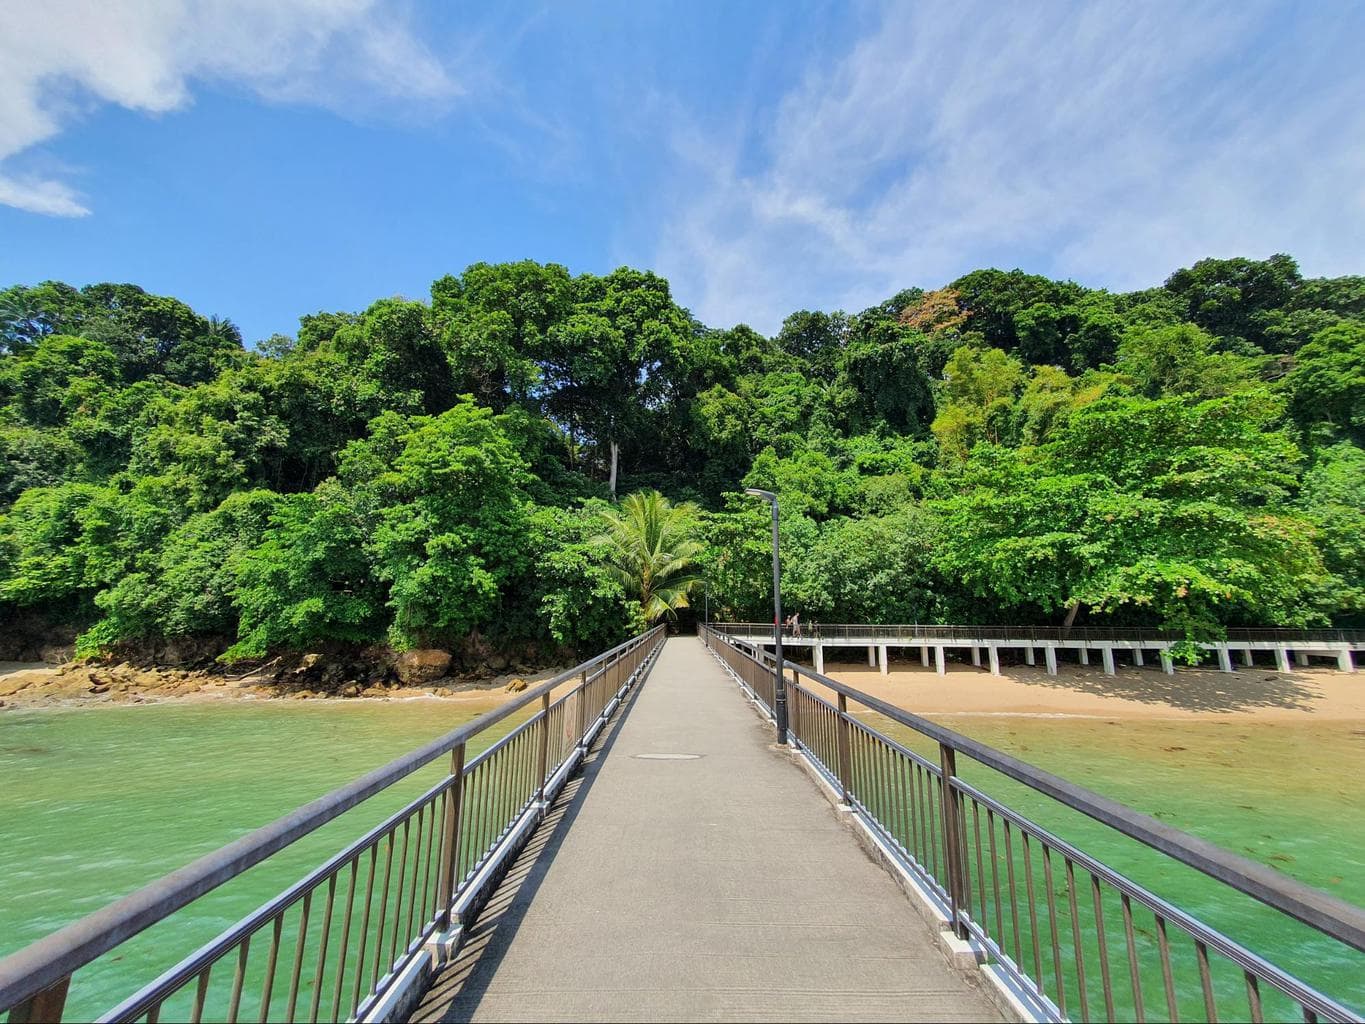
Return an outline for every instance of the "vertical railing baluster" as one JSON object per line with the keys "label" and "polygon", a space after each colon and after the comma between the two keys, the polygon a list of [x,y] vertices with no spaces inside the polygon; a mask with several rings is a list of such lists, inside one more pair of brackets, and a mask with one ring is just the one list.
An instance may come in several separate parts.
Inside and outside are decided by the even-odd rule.
{"label": "vertical railing baluster", "polygon": [[[282,912],[275,915],[272,922],[272,936],[262,990],[262,998],[259,1018],[260,1024],[265,1024],[270,1018],[270,1004],[277,961],[282,932],[283,916]],[[147,1018],[151,1020],[151,1013]]]}
{"label": "vertical railing baluster", "polygon": [[190,1019],[191,1024],[201,1024],[204,1008],[209,988],[212,965],[208,965],[199,973]]}
{"label": "vertical railing baluster", "polygon": [[365,971],[365,955],[367,947],[373,899],[373,889],[377,866],[378,852],[377,841],[369,847],[370,856],[360,929],[351,1008],[347,1016],[353,1015],[360,1005],[362,984]]}
{"label": "vertical railing baluster", "polygon": [[1163,983],[1169,1021],[1175,1024],[1179,1021],[1179,1013],[1177,1004],[1166,924],[1165,918],[1158,914],[1154,914],[1157,938],[1162,971]]}
{"label": "vertical railing baluster", "polygon": [[1133,993],[1135,1018],[1141,1024],[1146,1020],[1132,916],[1131,901],[1127,893],[1120,893],[1120,899],[1131,985]]}
{"label": "vertical railing baluster", "polygon": [[1216,1002],[1212,982],[1207,947],[1203,942],[1195,939],[1196,960],[1199,971],[1207,1021],[1211,1024],[1217,1024],[1218,1020]]}
{"label": "vertical railing baluster", "polygon": [[237,1024],[241,998],[248,964],[251,935],[247,935],[242,940],[238,948],[238,959],[234,974],[228,1009],[226,1016],[227,1024]]}
{"label": "vertical railing baluster", "polygon": [[1046,896],[1055,989],[1054,997],[1062,1016],[1066,1017],[1066,996],[1061,964],[1059,933],[1057,922],[1057,907],[1050,848],[1046,843],[1040,841],[1044,870],[1044,880]]}
{"label": "vertical railing baluster", "polygon": [[847,697],[839,692],[837,720],[838,772],[842,791],[841,799],[844,806],[849,806],[851,802],[852,780],[852,768],[850,742],[850,728],[847,709]]}
{"label": "vertical railing baluster", "polygon": [[359,870],[359,852],[350,860],[350,877],[348,882],[343,919],[342,933],[339,948],[330,1019],[335,1020],[339,1019],[346,972],[347,956],[355,894]]}
{"label": "vertical railing baluster", "polygon": [[1088,1006],[1088,993],[1086,980],[1085,961],[1079,917],[1074,865],[1070,857],[1065,857],[1064,862],[1073,940],[1073,948],[1078,986],[1078,994],[1082,1012],[1082,1020],[1087,1022],[1091,1019]]}
{"label": "vertical railing baluster", "polygon": [[326,955],[330,939],[330,933],[336,889],[337,872],[333,872],[328,879],[327,901],[322,926],[319,950],[308,1019],[311,1023],[317,1020],[324,980],[326,963]]}
{"label": "vertical railing baluster", "polygon": [[1035,970],[1034,975],[1035,982],[1040,992],[1044,990],[1040,938],[1032,863],[1030,838],[1028,832],[1021,830],[1021,838],[1026,886],[1026,897],[1028,902],[1030,927],[1030,940],[1032,945]]}
{"label": "vertical railing baluster", "polygon": [[391,829],[385,834],[386,844],[384,881],[381,890],[378,921],[375,933],[374,951],[372,967],[372,978],[369,990],[370,994],[377,991],[379,981],[387,971],[381,972],[385,927],[387,920],[389,894],[392,878],[392,870],[395,842],[395,831]]}
{"label": "vertical railing baluster", "polygon": [[1091,872],[1091,886],[1097,933],[1098,949],[1103,993],[1106,1009],[1107,1019],[1111,1021],[1115,1020],[1115,1011],[1107,939],[1103,914],[1101,884],[1099,879]]}

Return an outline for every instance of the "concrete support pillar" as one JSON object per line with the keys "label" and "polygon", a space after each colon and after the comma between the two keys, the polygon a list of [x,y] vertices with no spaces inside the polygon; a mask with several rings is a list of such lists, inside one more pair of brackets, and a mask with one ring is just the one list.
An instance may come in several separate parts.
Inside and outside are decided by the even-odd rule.
{"label": "concrete support pillar", "polygon": [[921,646],[921,662],[923,667],[929,667],[930,663],[929,646]]}
{"label": "concrete support pillar", "polygon": [[1036,665],[1036,653],[1034,648],[1031,644],[1025,647],[1025,656],[1026,664],[1030,666]]}
{"label": "concrete support pillar", "polygon": [[987,648],[990,671],[990,675],[997,676],[1001,675],[999,659],[999,650],[994,644]]}
{"label": "concrete support pillar", "polygon": [[1057,652],[1055,646],[1049,645],[1044,648],[1047,674],[1055,676],[1058,672],[1057,665]]}
{"label": "concrete support pillar", "polygon": [[1292,672],[1288,650],[1283,647],[1276,647],[1275,652],[1277,663],[1277,667],[1280,672],[1287,673]]}
{"label": "concrete support pillar", "polygon": [[946,675],[945,648],[941,645],[934,646],[935,664],[937,674],[942,675]]}
{"label": "concrete support pillar", "polygon": [[1163,671],[1168,674],[1174,674],[1174,665],[1173,660],[1168,649],[1162,648],[1159,653],[1161,664]]}
{"label": "concrete support pillar", "polygon": [[1139,647],[1133,649],[1133,661],[1135,666],[1142,667],[1145,665],[1144,654],[1143,649]]}
{"label": "concrete support pillar", "polygon": [[1310,663],[1310,657],[1308,653],[1300,650],[1295,652],[1295,658],[1299,667],[1308,667]]}
{"label": "concrete support pillar", "polygon": [[875,655],[876,647],[870,644],[867,649],[868,666],[872,667],[876,665]]}
{"label": "concrete support pillar", "polygon": [[1233,671],[1232,659],[1230,649],[1224,645],[1217,645],[1216,650],[1221,671],[1229,673]]}
{"label": "concrete support pillar", "polygon": [[1106,646],[1101,649],[1104,673],[1111,676],[1116,675],[1115,661],[1113,648]]}
{"label": "concrete support pillar", "polygon": [[1243,665],[1246,667],[1254,667],[1253,651],[1249,646],[1242,649],[1242,655]]}
{"label": "concrete support pillar", "polygon": [[1343,672],[1354,673],[1356,670],[1352,652],[1349,650],[1341,650],[1337,656],[1339,670]]}
{"label": "concrete support pillar", "polygon": [[813,645],[814,666],[817,673],[824,674],[824,667],[823,644],[816,641]]}
{"label": "concrete support pillar", "polygon": [[980,648],[973,644],[970,649],[971,653],[972,664],[976,667],[981,667],[981,657]]}
{"label": "concrete support pillar", "polygon": [[1080,665],[1089,665],[1089,650],[1085,647],[1081,647],[1078,652]]}
{"label": "concrete support pillar", "polygon": [[887,644],[878,645],[878,656],[881,675],[887,675],[889,671],[888,664],[888,657]]}

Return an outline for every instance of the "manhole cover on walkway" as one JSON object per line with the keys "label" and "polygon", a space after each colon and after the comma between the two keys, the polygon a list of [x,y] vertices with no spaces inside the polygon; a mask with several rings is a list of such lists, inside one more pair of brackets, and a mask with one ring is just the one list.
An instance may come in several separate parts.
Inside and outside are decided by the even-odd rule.
{"label": "manhole cover on walkway", "polygon": [[637,759],[657,760],[689,760],[701,758],[703,755],[688,753],[646,753],[634,755]]}

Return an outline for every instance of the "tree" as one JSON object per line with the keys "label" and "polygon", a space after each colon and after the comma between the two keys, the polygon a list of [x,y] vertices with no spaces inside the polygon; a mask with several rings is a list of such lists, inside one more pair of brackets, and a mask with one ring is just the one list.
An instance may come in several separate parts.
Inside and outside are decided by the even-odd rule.
{"label": "tree", "polygon": [[1321,434],[1327,441],[1337,437],[1349,438],[1359,445],[1365,444],[1365,322],[1347,322],[1320,332],[1295,355],[1294,367],[1283,382],[1296,420],[1308,431]]}
{"label": "tree", "polygon": [[1323,584],[1324,570],[1310,523],[1283,505],[1301,455],[1276,423],[1279,413],[1274,398],[1263,390],[1192,404],[1179,398],[1108,397],[1073,410],[1052,441],[1038,448],[1015,450],[986,445],[973,450],[958,494],[933,503],[944,518],[942,572],[1022,614],[1083,608],[1117,617],[1148,608],[1162,626],[1205,640],[1230,621],[1306,624],[1320,615],[1305,598]]}
{"label": "tree", "polygon": [[630,494],[617,509],[604,513],[605,529],[595,540],[605,564],[627,593],[638,602],[639,614],[644,622],[651,623],[689,605],[689,596],[700,580],[695,563],[703,548],[697,538],[699,509],[691,503],[672,504],[656,490]]}
{"label": "tree", "polygon": [[1179,270],[1166,279],[1165,288],[1183,304],[1183,317],[1218,338],[1230,342],[1241,340],[1260,346],[1264,340],[1262,317],[1268,310],[1288,304],[1303,281],[1295,261],[1287,255],[1277,254],[1262,262],[1241,258],[1200,260],[1191,267]]}

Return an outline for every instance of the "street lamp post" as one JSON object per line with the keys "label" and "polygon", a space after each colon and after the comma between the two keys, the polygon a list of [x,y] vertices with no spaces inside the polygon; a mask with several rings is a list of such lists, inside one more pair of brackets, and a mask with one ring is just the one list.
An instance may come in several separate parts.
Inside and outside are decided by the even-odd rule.
{"label": "street lamp post", "polygon": [[779,535],[779,516],[777,496],[772,492],[755,488],[746,488],[745,493],[768,501],[772,511],[773,598],[774,606],[775,679],[774,706],[777,729],[777,739],[780,746],[788,743],[788,721],[787,698],[784,671],[780,586]]}

